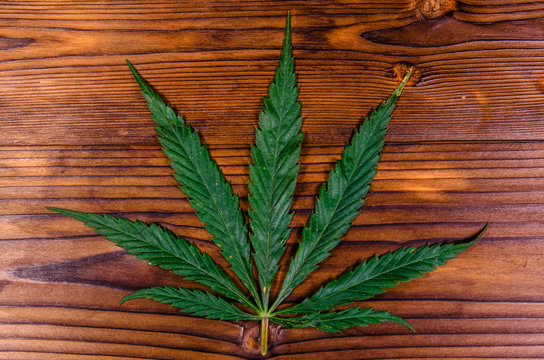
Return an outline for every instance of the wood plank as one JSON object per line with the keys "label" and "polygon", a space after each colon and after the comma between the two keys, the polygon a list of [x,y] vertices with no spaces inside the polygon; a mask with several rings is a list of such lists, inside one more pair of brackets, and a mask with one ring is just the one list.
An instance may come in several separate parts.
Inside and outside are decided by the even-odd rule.
{"label": "wood plank", "polygon": [[459,11],[454,14],[456,18],[465,21],[483,23],[492,23],[504,21],[510,21],[531,19],[540,18],[544,15],[544,3],[536,1],[526,0],[518,0],[514,1],[504,0],[493,1],[485,0],[463,0],[458,7]]}
{"label": "wood plank", "polygon": [[55,3],[22,1],[4,2],[0,8],[0,33],[3,55],[0,64],[0,87],[3,145],[82,144],[155,144],[154,133],[143,102],[124,62],[129,57],[154,86],[198,129],[208,144],[249,144],[263,95],[278,57],[286,8],[292,10],[294,40],[307,138],[311,144],[338,144],[348,139],[355,125],[395,87],[393,67],[401,61],[416,64],[420,78],[417,84],[407,89],[392,122],[390,136],[391,141],[493,140],[543,140],[544,131],[540,123],[532,120],[544,116],[540,105],[543,88],[541,3],[493,6],[488,2],[475,5],[460,3],[457,13],[421,22],[415,1],[341,2],[341,6],[325,6],[318,1],[280,5],[270,1],[263,10],[262,3],[253,1],[211,3],[196,1],[178,3],[160,2],[104,3],[85,1],[61,6]]}
{"label": "wood plank", "polygon": [[[180,282],[181,278],[148,265],[117,250],[95,254],[86,254],[84,247],[78,259],[68,253],[65,259],[56,259],[52,256],[26,264],[7,264],[2,266],[5,275],[2,298],[9,303],[33,305],[37,301],[44,304],[54,304],[59,301],[55,296],[60,296],[64,304],[72,306],[93,306],[95,287],[104,287],[119,291],[111,294],[109,303],[101,305],[113,309],[127,291],[164,284],[194,286],[189,282]],[[498,300],[519,303],[541,301],[541,294],[534,280],[542,277],[542,251],[532,251],[543,239],[525,240],[483,241],[461,258],[451,262],[446,266],[424,277],[390,290],[379,297],[388,301],[392,299],[419,300],[431,299],[477,301],[491,301]],[[323,284],[369,257],[399,247],[388,244],[378,244],[361,242],[357,244],[343,244],[336,249],[331,257],[321,264],[320,269],[310,275],[308,281],[298,287],[289,301],[296,301],[314,293]],[[44,295],[32,294],[32,288],[25,290],[25,284],[38,281],[49,284],[50,289]],[[226,267],[225,261],[221,259],[217,252],[209,251],[222,266]],[[77,296],[62,293],[69,289],[71,285],[78,290]],[[280,278],[287,267],[285,259],[282,263]],[[19,300],[10,300],[10,296],[21,296]],[[85,293],[89,296],[88,300],[79,298]],[[522,259],[519,254],[531,253]],[[270,291],[277,291],[277,283]],[[431,313],[435,309],[431,306],[427,309]],[[512,259],[504,254],[515,254]],[[495,260],[485,262],[491,257]],[[423,242],[410,245],[422,245]],[[30,257],[27,250],[26,256]]]}
{"label": "wood plank", "polygon": [[[401,285],[360,305],[386,310],[406,318],[417,330],[416,336],[393,324],[353,329],[333,335],[309,329],[282,330],[272,338],[271,358],[337,357],[345,360],[363,354],[369,358],[390,358],[438,356],[509,357],[519,353],[527,357],[541,355],[544,308],[540,283],[543,278],[541,203],[544,149],[542,142],[470,142],[464,143],[387,143],[371,193],[362,213],[337,249],[304,284],[298,287],[288,301],[297,301],[314,292],[321,285],[367,257],[403,246],[468,238],[489,220],[491,227],[485,238],[457,259],[427,276]],[[227,267],[173,179],[164,156],[157,146],[136,146],[12,147],[0,147],[1,210],[0,273],[0,336],[10,340],[0,347],[7,357],[37,359],[64,350],[66,358],[97,359],[101,356],[174,358],[194,357],[193,348],[197,347],[204,358],[243,358],[257,353],[257,334],[250,325],[204,320],[178,314],[174,309],[148,300],[132,301],[119,308],[115,304],[131,290],[164,284],[190,286],[195,285],[128,255],[78,222],[43,209],[45,205],[64,206],[87,211],[104,211],[161,223],[192,241]],[[288,253],[281,262],[280,275],[285,273],[288,257],[294,251],[300,231],[312,207],[314,194],[341,153],[342,146],[318,147],[306,146],[303,150],[301,173],[294,203],[295,215]],[[246,208],[248,147],[213,147],[211,152],[241,195]]]}
{"label": "wood plank", "polygon": [[269,359],[544,359],[544,249],[544,149],[543,68],[544,2],[520,0],[257,1],[190,1],[135,0],[118,2],[17,0],[0,2],[0,267],[0,359],[108,360],[112,359],[253,359],[259,356],[259,327],[256,323],[207,320],[179,313],[176,309],[150,300],[134,300],[117,307],[119,300],[133,290],[166,284],[206,289],[137,259],[78,222],[45,209],[46,205],[113,214],[160,223],[210,254],[229,274],[233,275],[177,185],[155,138],[152,121],[124,62],[128,57],[164,97],[199,131],[247,210],[249,149],[261,102],[278,59],[286,11],[291,10],[294,48],[306,132],[294,205],[293,229],[278,275],[283,277],[320,187],[357,125],[397,84],[402,65],[413,63],[417,69],[396,108],[377,176],[362,212],[333,254],[286,301],[300,301],[329,280],[372,255],[400,247],[467,239],[489,221],[490,229],[478,243],[442,268],[356,305],[390,311],[409,320],[417,332],[389,323],[332,334],[310,329],[271,328]]}

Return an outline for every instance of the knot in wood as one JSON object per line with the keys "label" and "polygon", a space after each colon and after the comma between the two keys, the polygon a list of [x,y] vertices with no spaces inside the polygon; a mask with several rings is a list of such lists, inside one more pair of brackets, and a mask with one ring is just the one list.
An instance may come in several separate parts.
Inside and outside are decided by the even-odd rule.
{"label": "knot in wood", "polygon": [[245,352],[249,354],[255,355],[260,353],[260,339],[259,341],[260,328],[257,322],[251,322],[239,321],[244,325],[244,329],[242,339],[242,347]]}
{"label": "knot in wood", "polygon": [[[241,342],[242,348],[246,353],[252,356],[252,358],[260,358],[261,337],[260,330],[260,323],[253,321],[238,321],[243,327],[244,329]],[[274,323],[270,322],[269,325],[269,341],[268,339],[269,346],[269,350],[273,347],[278,340],[282,327]]]}
{"label": "knot in wood", "polygon": [[448,13],[457,9],[456,0],[418,0],[415,6],[415,10],[416,16],[420,19],[435,19],[443,16]]}
{"label": "knot in wood", "polygon": [[421,70],[413,64],[408,62],[399,62],[394,65],[392,71],[393,76],[396,81],[399,82],[402,80],[411,67],[413,67],[412,74],[408,81],[406,85],[408,86],[412,86],[419,82],[421,78]]}

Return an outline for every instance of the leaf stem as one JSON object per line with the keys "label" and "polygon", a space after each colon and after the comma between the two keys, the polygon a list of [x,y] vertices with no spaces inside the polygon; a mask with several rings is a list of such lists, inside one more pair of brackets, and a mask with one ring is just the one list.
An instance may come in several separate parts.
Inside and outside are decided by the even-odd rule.
{"label": "leaf stem", "polygon": [[266,317],[266,316],[262,318],[261,325],[261,353],[262,355],[266,355],[268,346],[268,322],[269,324],[268,317]]}

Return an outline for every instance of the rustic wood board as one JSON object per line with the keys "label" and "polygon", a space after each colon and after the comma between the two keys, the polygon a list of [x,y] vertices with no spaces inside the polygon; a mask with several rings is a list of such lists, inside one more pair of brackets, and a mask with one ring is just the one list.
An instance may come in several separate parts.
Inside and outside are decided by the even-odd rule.
{"label": "rustic wood board", "polygon": [[[160,223],[190,240],[225,265],[176,183],[158,144],[144,104],[123,60],[131,59],[151,83],[198,129],[247,210],[248,152],[261,101],[278,59],[286,10],[292,12],[294,50],[303,106],[305,138],[288,255],[293,253],[301,229],[312,208],[314,197],[353,131],[369,111],[395,87],[398,63],[415,63],[418,78],[406,88],[393,117],[379,170],[363,211],[332,256],[287,300],[296,301],[316,290],[320,284],[366,258],[402,246],[466,239],[490,222],[487,235],[464,254],[431,274],[397,287],[363,304],[404,316],[417,330],[416,334],[391,323],[330,334],[310,329],[275,329],[268,358],[279,359],[544,359],[544,42],[544,2],[518,0],[410,1],[308,1],[73,1],[0,1],[0,316],[0,359],[259,359],[256,324],[204,320],[182,314],[167,306],[143,299],[117,306],[118,300],[134,289],[164,284],[193,285],[133,257],[79,223],[44,209],[48,206],[112,213]],[[280,276],[286,269],[287,255],[282,262]]]}

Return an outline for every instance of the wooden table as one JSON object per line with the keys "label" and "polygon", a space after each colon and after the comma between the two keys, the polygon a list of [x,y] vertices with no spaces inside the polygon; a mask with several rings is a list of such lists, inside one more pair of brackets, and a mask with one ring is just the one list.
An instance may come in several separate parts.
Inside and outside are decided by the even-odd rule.
{"label": "wooden table", "polygon": [[[405,283],[363,304],[404,316],[417,330],[415,334],[396,324],[384,324],[331,334],[309,329],[277,329],[271,340],[270,359],[543,359],[544,349],[544,2],[519,0],[259,1],[81,1],[1,1],[0,8],[0,359],[232,359],[259,358],[257,324],[205,320],[178,313],[174,308],[147,300],[135,300],[118,307],[117,302],[131,290],[164,284],[193,285],[131,256],[76,221],[43,209],[50,206],[116,214],[162,224],[193,242],[225,265],[177,185],[159,146],[144,103],[124,61],[129,58],[162,95],[199,131],[247,209],[248,153],[261,102],[278,60],[286,11],[292,12],[294,51],[303,107],[305,136],[289,249],[292,254],[319,187],[358,123],[396,86],[399,67],[408,62],[416,66],[417,78],[407,88],[394,113],[378,174],[363,211],[337,250],[288,300],[293,302],[313,293],[319,285],[369,256],[403,246],[466,239],[490,221],[490,230],[475,246],[440,269],[410,283]],[[285,274],[286,256],[279,275]]]}

